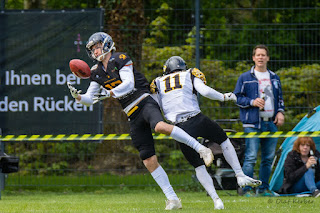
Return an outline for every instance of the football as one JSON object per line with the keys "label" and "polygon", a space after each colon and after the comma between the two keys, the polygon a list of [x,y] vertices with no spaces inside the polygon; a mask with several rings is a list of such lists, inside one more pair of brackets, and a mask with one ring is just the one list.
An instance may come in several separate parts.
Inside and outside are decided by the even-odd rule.
{"label": "football", "polygon": [[70,59],[69,65],[71,72],[76,76],[82,79],[86,79],[90,77],[91,73],[90,67],[89,66],[85,61],[78,59],[72,59],[71,61]]}

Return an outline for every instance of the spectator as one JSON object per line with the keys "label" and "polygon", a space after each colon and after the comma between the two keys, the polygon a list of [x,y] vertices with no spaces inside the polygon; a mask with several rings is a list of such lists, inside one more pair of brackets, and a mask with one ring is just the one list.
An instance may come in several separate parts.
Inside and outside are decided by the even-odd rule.
{"label": "spectator", "polygon": [[[234,93],[237,97],[237,104],[240,108],[240,120],[242,121],[245,132],[262,132],[267,131],[274,132],[278,131],[277,126],[283,125],[284,121],[284,102],[282,96],[282,90],[279,76],[267,68],[267,64],[269,60],[269,49],[264,45],[257,45],[253,50],[252,58],[255,64],[251,69],[240,76],[235,87]],[[271,165],[274,157],[278,139],[276,138],[247,138],[246,140],[245,157],[243,165],[243,172],[250,177],[253,177],[254,169],[257,159],[257,155],[260,145],[261,147],[261,163],[259,173],[259,178],[262,182],[262,185],[255,189],[249,186],[245,187],[243,190],[244,195],[248,197],[255,196],[276,196],[277,194],[269,190],[269,179],[271,172]]]}
{"label": "spectator", "polygon": [[[320,154],[318,150],[316,150],[315,143],[311,137],[299,137],[294,143],[292,151],[288,153],[287,157],[284,164],[284,177],[283,184],[279,191],[282,193],[299,193],[309,191],[312,193],[313,197],[320,197],[320,168],[319,164],[317,160],[320,158]],[[312,149],[314,155],[309,153]]]}

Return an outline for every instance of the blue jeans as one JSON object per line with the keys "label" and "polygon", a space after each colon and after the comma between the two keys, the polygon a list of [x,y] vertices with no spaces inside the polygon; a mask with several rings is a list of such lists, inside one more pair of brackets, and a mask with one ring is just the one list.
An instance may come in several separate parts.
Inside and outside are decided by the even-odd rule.
{"label": "blue jeans", "polygon": [[[271,167],[275,154],[278,138],[246,138],[245,158],[242,169],[245,174],[250,177],[253,177],[254,169],[257,160],[257,156],[260,145],[261,147],[261,161],[259,173],[259,178],[262,182],[262,185],[257,190],[261,192],[269,188],[269,180],[271,172]],[[262,132],[267,131],[274,132],[278,131],[276,125],[271,121],[261,121],[261,129],[254,128],[248,127],[244,128],[245,133],[254,132]],[[252,188],[248,186],[244,188],[244,192],[245,192]]]}
{"label": "blue jeans", "polygon": [[319,181],[316,183],[315,184],[314,172],[313,170],[309,168],[302,178],[298,181],[292,186],[292,192],[297,193],[309,191],[312,192],[317,189],[320,189],[320,181]]}

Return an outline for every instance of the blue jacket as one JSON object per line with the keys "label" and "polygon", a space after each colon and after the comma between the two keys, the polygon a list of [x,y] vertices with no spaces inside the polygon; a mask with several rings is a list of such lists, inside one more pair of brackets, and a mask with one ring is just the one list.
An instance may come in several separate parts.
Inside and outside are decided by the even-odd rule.
{"label": "blue jacket", "polygon": [[[238,79],[234,93],[237,97],[237,104],[240,108],[240,119],[244,127],[250,127],[261,128],[261,123],[260,125],[261,120],[259,114],[259,108],[251,106],[253,102],[259,95],[259,85],[258,80],[254,74],[254,65],[250,70],[242,74]],[[275,119],[275,115],[279,112],[284,112],[284,103],[282,95],[282,89],[280,79],[278,75],[271,71],[267,70],[270,74],[270,77],[274,99],[274,107],[275,113],[273,117],[273,121]]]}

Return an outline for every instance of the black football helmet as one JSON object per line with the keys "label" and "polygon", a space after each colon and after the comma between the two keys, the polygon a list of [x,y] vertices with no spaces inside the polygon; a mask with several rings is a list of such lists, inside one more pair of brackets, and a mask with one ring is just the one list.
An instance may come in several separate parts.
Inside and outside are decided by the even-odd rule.
{"label": "black football helmet", "polygon": [[[115,51],[116,49],[114,45],[114,43],[111,36],[106,33],[102,32],[97,32],[93,34],[92,34],[87,42],[86,46],[86,50],[88,54],[89,57],[93,59],[98,61],[102,61],[107,53],[112,52],[110,51]],[[102,45],[102,54],[97,57],[95,57],[93,50],[92,52],[92,47],[98,43],[101,43]]]}
{"label": "black football helmet", "polygon": [[176,71],[183,70],[187,70],[187,66],[185,61],[179,56],[172,56],[166,61],[163,67],[163,71],[165,75]]}

